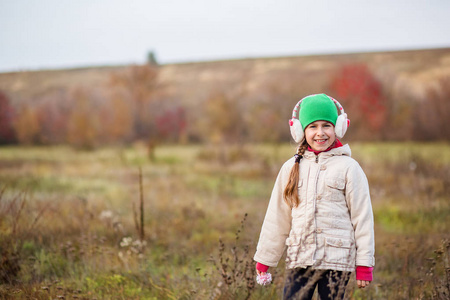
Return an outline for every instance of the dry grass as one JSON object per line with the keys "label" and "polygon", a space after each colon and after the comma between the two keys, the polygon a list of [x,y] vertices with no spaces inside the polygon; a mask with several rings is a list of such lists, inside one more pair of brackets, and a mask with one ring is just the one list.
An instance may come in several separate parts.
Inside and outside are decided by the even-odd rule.
{"label": "dry grass", "polygon": [[[252,286],[254,277],[251,261],[275,177],[282,162],[292,155],[294,146],[288,145],[274,147],[269,145],[246,146],[242,152],[233,149],[225,154],[226,159],[217,159],[217,152],[206,153],[200,146],[168,146],[157,148],[155,162],[147,162],[145,146],[136,145],[125,149],[108,148],[90,152],[80,152],[64,147],[34,148],[0,148],[0,298],[21,299],[178,299],[228,299],[232,294],[235,299],[279,299],[284,281],[284,263],[276,270],[270,270],[275,282],[269,287]],[[375,281],[369,289],[358,290],[352,277],[345,296],[354,299],[447,299],[449,294],[449,252],[450,146],[446,144],[392,144],[353,144],[352,151],[368,175],[371,184],[376,224],[376,258]],[[145,239],[141,241],[133,213],[133,205],[138,208],[140,199],[139,168],[141,168],[145,218]]]}

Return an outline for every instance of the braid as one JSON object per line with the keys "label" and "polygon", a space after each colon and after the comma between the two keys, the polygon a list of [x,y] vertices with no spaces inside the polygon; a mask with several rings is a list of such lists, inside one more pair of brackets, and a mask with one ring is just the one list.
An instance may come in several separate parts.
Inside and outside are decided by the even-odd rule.
{"label": "braid", "polygon": [[308,146],[306,140],[304,138],[297,149],[297,153],[295,156],[296,158],[295,163],[291,170],[288,182],[284,190],[283,195],[285,201],[291,208],[299,206],[298,186],[299,178],[299,164],[302,157]]}
{"label": "braid", "polygon": [[302,156],[304,154],[308,147],[308,145],[306,141],[306,139],[304,139],[300,145],[297,150],[297,154]]}

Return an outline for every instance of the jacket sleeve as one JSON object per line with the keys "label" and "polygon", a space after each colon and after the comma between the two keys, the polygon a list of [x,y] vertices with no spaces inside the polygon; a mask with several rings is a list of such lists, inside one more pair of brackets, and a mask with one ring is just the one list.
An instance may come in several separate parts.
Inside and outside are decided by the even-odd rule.
{"label": "jacket sleeve", "polygon": [[349,169],[347,174],[346,199],[351,219],[355,234],[356,250],[356,265],[359,266],[373,267],[375,263],[375,258],[374,221],[368,182],[367,178],[359,164],[355,162]]}
{"label": "jacket sleeve", "polygon": [[265,265],[272,267],[276,267],[285,250],[285,242],[290,233],[292,217],[291,214],[291,209],[286,203],[283,198],[283,192],[289,177],[291,164],[285,163],[281,169],[276,180],[271,196],[268,207],[262,227],[256,253],[255,252],[254,260]]}

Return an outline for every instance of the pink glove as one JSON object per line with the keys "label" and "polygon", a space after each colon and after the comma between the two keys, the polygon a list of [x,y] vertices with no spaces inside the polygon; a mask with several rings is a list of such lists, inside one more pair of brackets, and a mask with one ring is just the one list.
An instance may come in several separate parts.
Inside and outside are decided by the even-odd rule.
{"label": "pink glove", "polygon": [[263,273],[267,272],[267,271],[269,268],[269,266],[267,266],[258,262],[257,261],[256,268],[257,270]]}
{"label": "pink glove", "polygon": [[359,266],[357,266],[356,269],[356,279],[358,280],[369,281],[373,281],[373,267]]}

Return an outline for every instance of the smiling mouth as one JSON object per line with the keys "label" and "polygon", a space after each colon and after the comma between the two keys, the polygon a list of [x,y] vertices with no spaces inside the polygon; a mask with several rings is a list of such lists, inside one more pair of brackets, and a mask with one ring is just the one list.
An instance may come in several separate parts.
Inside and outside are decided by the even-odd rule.
{"label": "smiling mouth", "polygon": [[324,139],[320,139],[322,140],[315,140],[316,143],[322,144],[326,142],[328,140]]}

